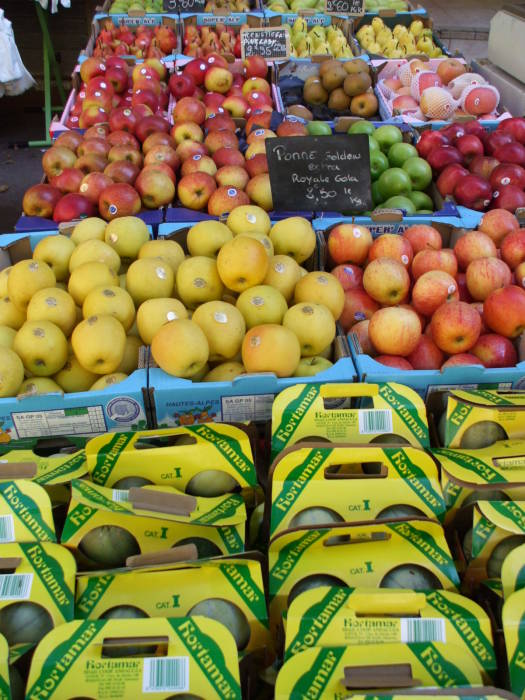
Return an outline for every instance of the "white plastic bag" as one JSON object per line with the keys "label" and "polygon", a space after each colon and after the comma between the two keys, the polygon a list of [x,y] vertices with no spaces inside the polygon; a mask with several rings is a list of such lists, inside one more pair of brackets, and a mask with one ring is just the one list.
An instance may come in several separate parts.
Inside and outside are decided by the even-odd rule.
{"label": "white plastic bag", "polygon": [[34,80],[23,64],[18,50],[16,45],[11,23],[4,17],[4,11],[0,9],[0,96],[6,95],[17,95],[23,93],[35,84]]}

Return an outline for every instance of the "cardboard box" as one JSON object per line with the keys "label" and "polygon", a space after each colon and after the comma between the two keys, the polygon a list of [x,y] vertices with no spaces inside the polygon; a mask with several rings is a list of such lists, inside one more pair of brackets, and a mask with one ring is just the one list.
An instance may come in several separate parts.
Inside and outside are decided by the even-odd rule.
{"label": "cardboard box", "polygon": [[[256,9],[252,12],[232,12],[217,9],[212,12],[181,12],[180,17],[181,47],[179,58],[188,60],[188,55],[184,53],[185,49],[184,42],[185,28],[190,25],[198,27],[215,27],[219,22],[227,26],[236,28],[239,33],[241,28],[244,24],[251,28],[259,28],[265,26],[264,14],[259,8],[258,4],[259,0],[254,0],[256,4]],[[232,54],[224,54],[226,59],[231,62],[239,59]]]}
{"label": "cardboard box", "polygon": [[510,689],[521,699],[525,691],[525,677],[523,667],[523,661],[525,653],[525,643],[524,639],[525,631],[525,590],[521,590],[512,594],[505,602],[503,606],[502,620],[505,644],[507,654],[508,674],[510,682]]}
{"label": "cardboard box", "polygon": [[51,502],[48,494],[42,486],[27,479],[21,479],[0,481],[0,542],[4,543],[15,542],[56,542],[55,526],[53,520]]}
{"label": "cardboard box", "polygon": [[[64,394],[29,395],[0,399],[0,436],[3,444],[17,439],[47,436],[92,435],[124,429],[143,429],[148,427],[149,406],[147,392],[147,373],[145,369],[138,369],[125,380],[102,391],[84,392]],[[39,241],[48,236],[58,234],[55,223],[53,232],[36,232],[29,235],[15,234],[2,236],[0,252],[0,269],[32,257],[32,251]]]}
{"label": "cardboard box", "polygon": [[503,596],[505,600],[514,592],[525,588],[525,545],[520,545],[512,550],[504,559],[501,570],[501,580]]}
{"label": "cardboard box", "polygon": [[218,700],[226,696],[232,700],[241,700],[238,662],[233,637],[223,625],[208,618],[198,616],[194,618],[74,621],[55,630],[36,649],[29,672],[27,696],[33,698],[43,697],[57,699],[82,695],[103,700],[127,700],[149,694],[153,698],[166,698],[183,693],[212,700]]}
{"label": "cardboard box", "polygon": [[426,452],[412,447],[393,447],[369,445],[352,446],[340,444],[328,447],[323,443],[309,443],[297,444],[280,452],[270,468],[271,492],[271,511],[270,536],[300,525],[328,525],[334,522],[353,522],[365,519],[374,520],[404,516],[420,516],[443,520],[445,515],[445,506],[436,465]]}
{"label": "cardboard box", "polygon": [[348,646],[398,643],[403,644],[439,642],[461,648],[462,654],[466,652],[476,663],[485,681],[489,681],[497,669],[490,621],[486,613],[479,605],[468,598],[449,591],[435,591],[417,592],[399,589],[390,591],[360,588],[330,588],[325,586],[301,593],[290,605],[285,618],[286,632],[285,659],[312,647]]}

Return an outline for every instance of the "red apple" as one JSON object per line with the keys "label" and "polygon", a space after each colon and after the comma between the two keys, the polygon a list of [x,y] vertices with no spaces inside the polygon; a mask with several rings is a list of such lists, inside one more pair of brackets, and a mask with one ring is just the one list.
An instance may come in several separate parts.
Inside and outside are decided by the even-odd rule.
{"label": "red apple", "polygon": [[141,200],[136,190],[130,185],[126,183],[115,183],[107,187],[101,194],[99,200],[99,208],[100,214],[105,220],[109,221],[122,216],[133,216],[139,213],[141,206]]}
{"label": "red apple", "polygon": [[204,172],[214,177],[217,171],[217,166],[211,157],[198,154],[186,159],[182,164],[181,171],[181,176],[185,176],[195,172]]}
{"label": "red apple", "polygon": [[128,84],[128,78],[127,71],[123,69],[116,67],[109,67],[106,72],[106,78],[108,82],[112,85],[114,92],[119,94],[123,93],[126,89]]}
{"label": "red apple", "polygon": [[363,272],[361,268],[352,264],[340,264],[330,271],[339,281],[345,291],[351,289],[357,289],[362,288],[362,282]]}
{"label": "red apple", "polygon": [[109,162],[112,162],[121,160],[125,160],[133,163],[140,168],[143,163],[143,157],[141,152],[128,145],[118,145],[112,147],[108,155]]}
{"label": "red apple", "polygon": [[484,210],[490,204],[492,195],[492,189],[489,182],[480,176],[470,174],[460,179],[454,190],[454,197],[460,205],[479,211]]}
{"label": "red apple", "polygon": [[191,74],[187,73],[188,74],[175,74],[171,75],[168,85],[169,85],[169,89],[174,98],[178,100],[184,97],[189,97],[193,95],[195,91],[195,82]]}
{"label": "red apple", "polygon": [[70,193],[63,196],[56,205],[53,212],[53,220],[58,223],[75,220],[86,217],[90,217],[95,215],[95,209],[92,203],[89,199],[82,195],[77,193]]}
{"label": "red apple", "polygon": [[525,207],[525,193],[521,188],[514,185],[503,185],[493,192],[492,207],[506,210],[510,212],[514,212],[519,208]]}
{"label": "red apple", "polygon": [[91,172],[84,176],[79,187],[79,192],[87,198],[93,205],[98,205],[99,198],[102,191],[111,184],[114,182],[109,176],[104,173],[96,172]]}
{"label": "red apple", "polygon": [[513,270],[521,263],[525,260],[525,229],[517,229],[507,234],[503,240],[500,248],[503,261]]}
{"label": "red apple", "polygon": [[142,152],[146,155],[154,147],[160,145],[167,146],[173,149],[177,148],[174,138],[170,134],[163,132],[155,132],[148,136],[142,145]]}
{"label": "red apple", "polygon": [[383,257],[395,260],[407,267],[411,265],[413,257],[413,252],[412,247],[408,239],[397,234],[391,234],[385,233],[374,240],[368,252],[368,261]]}
{"label": "red apple", "polygon": [[494,155],[495,151],[502,146],[509,143],[514,142],[513,138],[509,133],[505,133],[501,131],[496,131],[489,134],[488,135],[485,140],[485,146],[486,150],[489,155]]}
{"label": "red apple", "polygon": [[176,177],[174,172],[169,166],[164,163],[157,163],[153,165],[149,165],[145,166],[141,172],[148,171],[162,172],[169,177],[174,184],[176,183]]}
{"label": "red apple", "polygon": [[111,149],[111,144],[107,141],[103,139],[97,138],[93,138],[86,140],[78,147],[77,151],[77,155],[81,156],[85,155],[89,153],[96,153],[107,157]]}
{"label": "red apple", "polygon": [[25,216],[37,216],[47,218],[51,218],[54,210],[58,202],[62,197],[62,193],[56,188],[48,184],[38,184],[31,187],[25,192],[22,205]]}
{"label": "red apple", "polygon": [[226,97],[223,94],[214,92],[209,92],[205,94],[203,101],[206,107],[214,110],[218,110],[222,105]]}
{"label": "red apple", "polygon": [[237,118],[241,118],[245,116],[247,111],[249,107],[249,103],[241,96],[234,96],[227,96],[224,100],[222,104],[223,108],[229,112],[232,117]]}
{"label": "red apple", "polygon": [[415,349],[407,358],[408,362],[412,365],[413,369],[420,370],[436,370],[440,368],[444,360],[444,354],[437,346],[431,338],[425,335],[422,335]]}
{"label": "red apple", "polygon": [[461,301],[452,301],[442,305],[434,312],[431,322],[431,332],[433,341],[444,353],[455,354],[466,352],[474,346],[479,336],[481,328],[481,321],[479,313],[468,304]]}
{"label": "red apple", "polygon": [[243,61],[244,73],[247,78],[255,77],[266,78],[268,71],[268,66],[266,60],[261,56],[249,56]]}
{"label": "red apple", "polygon": [[105,63],[98,58],[93,57],[89,57],[80,65],[80,76],[83,82],[87,83],[90,79],[98,75],[102,75],[105,73],[106,67]]}
{"label": "red apple", "polygon": [[511,163],[501,163],[491,172],[490,183],[494,191],[499,189],[504,186],[511,185],[517,186],[521,190],[525,189],[525,168],[519,165]]}
{"label": "red apple", "polygon": [[498,289],[491,293],[484,303],[483,312],[484,323],[494,332],[509,338],[515,338],[522,334],[525,329],[525,290],[515,285],[511,285],[504,288]]}
{"label": "red apple", "polygon": [[78,148],[83,141],[83,137],[78,132],[70,131],[66,131],[61,134],[55,141],[53,145],[56,146],[64,147],[76,153]]}
{"label": "red apple", "polygon": [[409,371],[414,369],[413,365],[406,359],[402,357],[398,356],[390,355],[378,355],[373,359],[379,363],[391,367],[404,371]]}
{"label": "red apple", "polygon": [[111,131],[125,131],[133,134],[138,120],[132,109],[129,107],[117,107],[110,112],[108,120]]}
{"label": "red apple", "polygon": [[473,300],[468,289],[465,272],[459,272],[456,277],[456,281],[458,286],[460,301],[468,303],[471,303]]}
{"label": "red apple", "polygon": [[228,68],[229,65],[225,58],[217,52],[208,53],[205,59],[209,67],[216,66],[224,68]]}
{"label": "red apple", "polygon": [[439,175],[436,181],[436,186],[442,197],[452,196],[456,186],[461,180],[464,177],[469,174],[469,171],[461,165],[457,163],[453,163],[444,168]]}
{"label": "red apple", "polygon": [[414,255],[423,250],[440,250],[442,247],[442,239],[439,231],[430,225],[420,224],[416,224],[406,229],[403,234],[403,237],[407,239],[411,246]]}
{"label": "red apple", "polygon": [[484,301],[492,291],[510,284],[512,275],[511,270],[505,262],[495,257],[487,257],[474,260],[468,265],[466,272],[466,282],[468,290],[472,298],[479,301]]}
{"label": "red apple", "polygon": [[427,271],[434,270],[441,270],[446,272],[455,278],[457,274],[458,268],[457,260],[453,250],[449,249],[443,249],[441,250],[423,250],[416,254],[413,261],[411,270],[413,279],[416,280]]}
{"label": "red apple", "polygon": [[182,99],[178,100],[173,111],[173,118],[175,122],[179,122],[183,121],[194,122],[200,125],[204,123],[206,116],[206,109],[203,103],[194,97],[183,97]]}
{"label": "red apple", "polygon": [[447,145],[441,145],[431,151],[427,156],[427,160],[434,172],[439,173],[448,165],[455,163],[462,164],[464,159],[462,154],[455,147]]}
{"label": "red apple", "polygon": [[236,125],[231,116],[225,111],[218,113],[213,113],[208,116],[203,124],[203,128],[209,132],[223,130],[230,130],[233,134],[236,130]]}
{"label": "red apple", "polygon": [[216,184],[214,178],[208,174],[203,172],[197,172],[182,177],[178,184],[177,193],[182,206],[196,210],[201,210],[205,208],[211,196],[216,189]]}
{"label": "red apple", "polygon": [[368,255],[368,253],[373,241],[370,231],[367,227],[347,223],[343,223],[335,226],[330,230],[327,243],[328,253],[335,264],[350,263],[360,265],[364,263]]}
{"label": "red apple", "polygon": [[502,145],[495,149],[493,154],[495,158],[504,163],[514,163],[525,167],[525,146],[517,142],[510,142]]}
{"label": "red apple", "polygon": [[175,152],[181,162],[181,163],[195,155],[210,155],[207,146],[202,143],[186,140],[178,144]]}
{"label": "red apple", "polygon": [[78,192],[81,183],[84,177],[84,173],[80,170],[75,168],[65,168],[60,174],[50,179],[51,186],[55,187],[63,193]]}
{"label": "red apple", "polygon": [[454,145],[464,158],[467,163],[476,155],[484,155],[484,147],[482,142],[476,135],[470,134],[465,134],[465,135],[457,139]]}
{"label": "red apple", "polygon": [[108,161],[104,156],[94,153],[89,153],[80,157],[75,162],[75,166],[73,167],[80,169],[85,174],[92,172],[102,172],[106,166]]}
{"label": "red apple", "polygon": [[439,270],[433,270],[423,274],[416,282],[412,290],[412,304],[417,312],[429,317],[443,304],[447,302],[459,301],[459,292],[455,279],[447,273]]}
{"label": "red apple", "polygon": [[145,165],[149,165],[160,162],[164,162],[168,165],[175,171],[177,170],[180,164],[180,160],[175,150],[166,145],[159,144],[152,147],[145,156],[144,163]]}
{"label": "red apple", "polygon": [[170,129],[170,123],[165,119],[156,115],[148,116],[140,120],[137,124],[135,130],[135,134],[139,141],[144,142],[152,133],[159,132],[169,133]]}
{"label": "red apple", "polygon": [[227,165],[218,169],[215,175],[216,182],[219,187],[233,187],[243,191],[250,180],[248,173],[243,167],[232,165]]}
{"label": "red apple", "polygon": [[465,125],[458,123],[453,123],[439,131],[452,143],[457,139],[466,134]]}
{"label": "red apple", "polygon": [[119,161],[114,161],[109,163],[104,170],[104,175],[108,177],[112,182],[119,183],[125,183],[133,185],[140,172],[139,166],[127,160],[121,160]]}
{"label": "red apple", "polygon": [[471,351],[482,363],[486,368],[491,368],[514,367],[517,362],[517,355],[516,350],[512,342],[506,337],[496,334],[487,334],[480,336],[477,342]]}
{"label": "red apple", "polygon": [[492,171],[501,164],[497,159],[491,156],[476,156],[469,162],[469,169],[472,174],[477,175],[489,181]]}
{"label": "red apple", "polygon": [[371,298],[363,289],[357,288],[345,290],[345,299],[343,311],[339,319],[339,321],[346,334],[352,327],[355,324],[366,319],[371,319],[375,312],[380,308],[378,303]]}
{"label": "red apple", "polygon": [[220,148],[232,148],[237,149],[239,145],[238,137],[231,131],[227,130],[221,130],[219,131],[210,131],[204,140],[204,144],[212,154]]}
{"label": "red apple", "polygon": [[170,204],[174,198],[175,192],[175,186],[171,179],[165,174],[159,171],[147,170],[143,170],[136,179],[135,183],[135,187],[139,194],[145,207],[151,209],[156,209]]}
{"label": "red apple", "polygon": [[77,158],[74,152],[61,146],[54,146],[45,152],[42,158],[42,167],[48,179],[58,175],[66,168],[70,168],[74,167]]}
{"label": "red apple", "polygon": [[369,337],[368,329],[370,321],[366,319],[353,325],[350,332],[353,338],[355,344],[356,339],[359,345],[358,349],[360,354],[365,354],[373,357],[377,354]]}
{"label": "red apple", "polygon": [[145,105],[154,113],[158,110],[159,106],[159,100],[158,96],[152,90],[139,88],[133,92],[131,103],[133,108],[139,105]]}
{"label": "red apple", "polygon": [[83,110],[79,117],[78,126],[79,128],[84,129],[88,128],[97,124],[103,123],[108,121],[108,113],[101,106],[93,105]]}
{"label": "red apple", "polygon": [[497,131],[499,131],[508,134],[521,144],[525,144],[525,119],[522,117],[513,117],[504,120],[498,124]]}
{"label": "red apple", "polygon": [[430,152],[439,146],[446,145],[450,145],[449,139],[444,135],[442,131],[435,131],[429,130],[423,132],[420,138],[416,144],[416,148],[418,152],[419,156],[426,159]]}
{"label": "red apple", "polygon": [[264,173],[268,173],[269,169],[266,155],[262,153],[257,153],[252,157],[245,161],[245,166],[251,178]]}
{"label": "red apple", "polygon": [[463,366],[482,365],[481,361],[474,355],[471,353],[459,353],[452,356],[442,364],[441,369],[442,371],[450,367],[459,366]]}
{"label": "red apple", "polygon": [[497,252],[495,244],[489,236],[479,231],[469,231],[458,239],[454,248],[454,252],[461,270],[465,270],[472,261],[480,258],[497,257]]}
{"label": "red apple", "polygon": [[184,66],[183,71],[183,75],[190,75],[197,86],[203,85],[206,72],[209,66],[204,60],[198,58],[191,61]]}
{"label": "red apple", "polygon": [[235,187],[219,186],[212,194],[208,202],[208,214],[215,216],[220,216],[228,213],[239,206],[250,204],[250,197],[243,191]]}
{"label": "red apple", "polygon": [[176,122],[171,131],[171,135],[177,145],[186,140],[201,142],[204,140],[204,134],[201,126],[191,121],[187,122]]}
{"label": "red apple", "polygon": [[498,248],[507,234],[514,230],[518,229],[519,225],[518,221],[514,215],[504,209],[493,209],[484,214],[478,227],[479,230],[487,234],[494,242]]}
{"label": "red apple", "polygon": [[230,147],[221,147],[214,152],[212,156],[217,168],[229,165],[233,165],[243,167],[247,164],[242,154],[238,149]]}

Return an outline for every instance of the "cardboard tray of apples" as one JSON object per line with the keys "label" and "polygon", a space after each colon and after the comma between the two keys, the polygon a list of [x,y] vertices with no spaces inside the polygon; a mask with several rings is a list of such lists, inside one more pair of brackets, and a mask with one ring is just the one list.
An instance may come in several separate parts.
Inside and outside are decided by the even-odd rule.
{"label": "cardboard tray of apples", "polygon": [[88,57],[92,56],[103,59],[113,55],[134,60],[141,60],[149,58],[156,58],[164,62],[173,62],[181,51],[181,35],[178,17],[164,15],[154,18],[159,21],[154,25],[140,25],[134,26],[119,24],[117,19],[113,16],[98,15],[93,19],[91,33],[86,48],[79,54],[78,63],[84,62]]}
{"label": "cardboard tray of apples", "polygon": [[213,12],[201,13],[182,13],[180,18],[181,26],[182,43],[181,56],[196,58],[205,57],[211,54],[218,54],[224,56],[230,61],[241,58],[241,44],[240,33],[242,28],[260,28],[264,26],[265,22],[263,13],[223,13],[217,10]]}
{"label": "cardboard tray of apples", "polygon": [[525,232],[511,212],[495,208],[483,216],[477,230],[463,229],[459,220],[455,225],[429,218],[427,222],[409,226],[401,233],[384,233],[374,238],[369,228],[349,219],[315,222],[326,243],[321,267],[336,275],[345,289],[345,306],[339,322],[349,335],[349,340],[360,381],[398,381],[413,387],[425,395],[429,386],[507,382],[513,387],[525,373],[525,338],[522,334],[525,323]]}
{"label": "cardboard tray of apples", "polygon": [[483,124],[491,125],[511,116],[501,104],[498,90],[478,74],[472,72],[468,64],[461,58],[430,59],[425,54],[411,59],[390,60],[381,62],[373,61],[377,74],[377,83],[380,113],[383,119],[398,118],[414,126],[420,126],[429,122],[444,126],[451,121],[460,118],[479,118]]}

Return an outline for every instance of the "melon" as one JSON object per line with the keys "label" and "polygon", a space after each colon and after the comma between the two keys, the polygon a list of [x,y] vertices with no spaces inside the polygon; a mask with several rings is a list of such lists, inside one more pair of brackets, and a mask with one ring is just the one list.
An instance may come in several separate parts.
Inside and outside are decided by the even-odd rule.
{"label": "melon", "polygon": [[193,544],[197,547],[198,559],[220,556],[223,554],[219,547],[211,541],[201,537],[189,537],[178,542],[172,547],[177,547],[189,544]]}
{"label": "melon", "polygon": [[346,587],[346,584],[340,579],[334,576],[326,574],[313,574],[302,579],[293,586],[288,596],[288,607],[294,599],[303,592],[323,586],[338,587]]}
{"label": "melon", "polygon": [[38,604],[33,602],[24,601],[10,604],[0,610],[0,632],[6,639],[10,647],[19,644],[37,644],[53,627],[53,621],[50,614],[45,608]]}
{"label": "melon", "polygon": [[289,523],[288,528],[327,525],[331,523],[344,522],[343,518],[341,516],[331,509],[322,507],[311,507],[303,510],[296,514]]}
{"label": "melon", "polygon": [[525,543],[525,535],[513,535],[513,536],[506,538],[497,545],[490,556],[487,565],[487,573],[489,578],[500,578],[503,561],[510,552],[517,547]]}
{"label": "melon", "polygon": [[100,616],[100,619],[130,619],[128,618],[137,619],[150,617],[146,613],[136,606],[128,605],[120,605],[109,609]]}
{"label": "melon", "polygon": [[79,551],[96,564],[108,568],[114,568],[124,566],[128,557],[140,554],[140,548],[135,538],[126,530],[120,526],[108,525],[110,526],[103,525],[96,528],[85,534],[78,546]]}
{"label": "melon", "polygon": [[421,510],[410,505],[402,504],[398,505],[393,505],[385,508],[376,516],[375,520],[382,520],[396,518],[401,518],[401,517],[409,519],[413,517],[428,517]]}
{"label": "melon", "polygon": [[113,488],[118,489],[124,490],[128,490],[132,488],[138,488],[149,485],[153,485],[153,482],[149,480],[142,477],[134,476],[129,477],[125,477],[119,480],[113,484]]}
{"label": "melon", "polygon": [[238,487],[237,481],[231,476],[223,471],[217,470],[204,470],[190,479],[186,486],[185,491],[188,494],[199,497],[213,497],[220,496],[233,491]]}
{"label": "melon", "polygon": [[380,584],[380,588],[397,588],[413,590],[429,590],[442,588],[440,581],[433,573],[421,566],[413,564],[403,564],[394,568],[385,575]]}
{"label": "melon", "polygon": [[489,446],[498,441],[508,439],[507,433],[501,426],[493,421],[481,421],[470,426],[462,435],[460,445],[461,449],[478,449]]}
{"label": "melon", "polygon": [[385,444],[406,445],[410,445],[409,441],[405,438],[401,436],[394,434],[383,434],[375,437],[371,440],[369,444]]}
{"label": "melon", "polygon": [[232,634],[235,640],[238,650],[244,649],[249,643],[251,632],[249,624],[245,615],[236,605],[229,601],[218,598],[209,598],[198,603],[188,612],[188,616],[194,616],[201,615],[217,621],[225,625]]}

